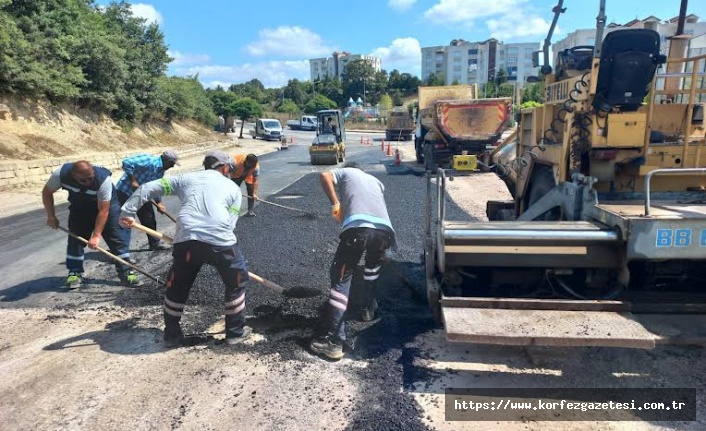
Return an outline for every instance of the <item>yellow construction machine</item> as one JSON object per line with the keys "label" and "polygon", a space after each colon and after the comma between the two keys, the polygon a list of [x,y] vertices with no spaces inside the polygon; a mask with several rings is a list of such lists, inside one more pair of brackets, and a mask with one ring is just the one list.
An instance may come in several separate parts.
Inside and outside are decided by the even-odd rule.
{"label": "yellow construction machine", "polygon": [[623,29],[605,33],[605,0],[601,0],[594,47],[584,46],[559,52],[555,71],[548,65],[548,45],[559,15],[565,11],[561,0],[554,9],[554,19],[544,47],[545,103],[540,107],[521,110],[516,139],[503,142],[492,154],[489,168],[505,181],[513,200],[487,202],[488,222],[446,220],[446,181],[463,173],[439,168],[427,178],[425,255],[428,299],[436,317],[444,323],[448,341],[518,345],[613,346],[645,348],[668,342],[703,342],[706,338],[706,325],[685,322],[706,311],[706,159],[704,119],[706,96],[706,54],[688,59],[683,31],[686,7],[683,1],[678,32],[670,41],[669,57],[660,53],[660,35],[652,29]]}

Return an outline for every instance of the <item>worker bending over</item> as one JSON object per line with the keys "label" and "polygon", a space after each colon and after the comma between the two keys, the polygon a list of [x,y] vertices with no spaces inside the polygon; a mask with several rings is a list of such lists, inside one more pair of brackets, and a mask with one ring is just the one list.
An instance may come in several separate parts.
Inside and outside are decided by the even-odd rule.
{"label": "worker bending over", "polygon": [[165,326],[164,335],[165,344],[171,348],[184,344],[184,336],[180,326],[180,320],[192,286],[203,264],[210,264],[216,268],[225,285],[225,332],[227,344],[236,344],[251,335],[251,328],[245,326],[245,290],[242,284],[249,279],[245,260],[238,245],[234,231],[238,218],[242,201],[241,191],[228,177],[232,169],[232,158],[222,151],[208,151],[203,162],[205,170],[164,178],[144,184],[138,188],[122,207],[120,223],[127,228],[133,225],[136,212],[151,199],[173,194],[179,198],[182,206],[178,215],[173,252],[173,263],[167,278],[163,309]]}
{"label": "worker bending over", "polygon": [[253,154],[243,155],[245,154],[237,154],[233,156],[234,164],[234,168],[229,177],[240,187],[245,180],[248,199],[248,210],[245,216],[250,217],[256,216],[253,211],[255,200],[257,200],[258,180],[259,180],[260,168],[257,156]]}
{"label": "worker bending over", "polygon": [[[145,154],[140,154],[126,158],[122,162],[123,174],[116,186],[119,203],[124,204],[134,191],[142,184],[163,178],[166,171],[179,164],[177,155],[173,150],[168,150],[157,156]],[[157,229],[156,217],[152,205],[149,201],[136,212],[141,224],[153,230]],[[161,243],[159,239],[147,234],[149,250],[165,250],[170,247],[165,244]],[[161,214],[166,213],[166,208],[159,198],[154,200],[157,208]],[[127,230],[129,243],[131,230]]]}
{"label": "worker bending over", "polygon": [[330,268],[331,287],[323,318],[327,332],[311,341],[310,347],[315,353],[324,355],[333,359],[340,359],[343,355],[342,342],[346,339],[344,318],[347,308],[352,275],[364,251],[365,253],[363,298],[365,302],[361,316],[363,321],[373,320],[377,308],[376,293],[376,286],[382,263],[389,251],[396,247],[395,234],[389,218],[384,197],[384,186],[377,178],[364,172],[357,163],[351,162],[341,168],[321,173],[320,178],[322,186],[332,205],[332,215],[342,226],[340,241]]}
{"label": "worker bending over", "polygon": [[[42,198],[47,217],[47,225],[54,229],[58,229],[59,223],[56,214],[53,194],[62,188],[68,191],[69,209],[68,228],[70,232],[87,240],[89,248],[96,249],[103,236],[111,252],[124,260],[129,261],[129,231],[120,227],[119,223],[120,207],[111,178],[111,171],[103,167],[93,166],[86,161],[65,164],[53,172],[42,191]],[[84,243],[69,235],[66,256],[66,266],[69,272],[66,282],[66,288],[73,289],[80,287],[84,271]],[[137,287],[143,284],[135,273],[124,264],[115,263],[122,285]]]}

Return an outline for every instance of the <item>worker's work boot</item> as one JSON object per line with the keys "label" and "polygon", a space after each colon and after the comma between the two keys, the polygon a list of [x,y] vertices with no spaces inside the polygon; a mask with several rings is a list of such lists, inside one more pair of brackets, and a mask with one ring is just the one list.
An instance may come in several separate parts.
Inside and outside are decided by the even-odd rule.
{"label": "worker's work boot", "polygon": [[173,348],[180,347],[185,345],[185,338],[180,326],[176,325],[176,326],[168,325],[170,326],[165,327],[163,340],[166,348]]}
{"label": "worker's work boot", "polygon": [[236,345],[241,343],[252,335],[252,328],[244,325],[243,329],[243,333],[241,336],[237,337],[230,337],[225,339],[225,343],[229,345]]}
{"label": "worker's work boot", "polygon": [[121,282],[124,286],[131,287],[138,287],[143,286],[144,282],[143,284],[139,277],[134,271],[130,270],[121,275]]}
{"label": "worker's work boot", "polygon": [[81,273],[72,271],[71,272],[70,271],[66,280],[65,286],[70,290],[76,289],[81,286],[82,282],[82,277]]}
{"label": "worker's work boot", "polygon": [[310,347],[313,352],[317,354],[323,355],[331,359],[335,359],[337,360],[343,358],[343,348],[341,343],[337,341],[332,340],[331,336],[327,335],[316,338],[310,342]]}
{"label": "worker's work boot", "polygon": [[374,319],[378,306],[376,299],[373,299],[370,305],[371,306],[365,307],[363,308],[361,314],[361,320],[364,322],[368,322]]}
{"label": "worker's work boot", "polygon": [[172,247],[162,242],[157,242],[159,243],[151,244],[149,246],[149,250],[152,251],[161,251],[168,250]]}

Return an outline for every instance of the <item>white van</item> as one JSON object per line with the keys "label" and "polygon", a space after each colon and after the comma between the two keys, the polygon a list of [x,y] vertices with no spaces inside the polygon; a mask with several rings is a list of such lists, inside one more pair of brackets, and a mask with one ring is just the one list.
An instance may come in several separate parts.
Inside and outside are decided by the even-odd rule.
{"label": "white van", "polygon": [[258,119],[255,125],[255,129],[251,131],[251,134],[255,139],[260,138],[266,140],[275,140],[279,141],[282,136],[282,127],[278,119]]}

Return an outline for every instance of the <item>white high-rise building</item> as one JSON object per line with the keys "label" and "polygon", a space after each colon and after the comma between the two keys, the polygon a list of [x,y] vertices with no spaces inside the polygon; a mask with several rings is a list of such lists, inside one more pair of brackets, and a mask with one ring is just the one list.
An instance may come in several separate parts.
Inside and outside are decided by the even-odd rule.
{"label": "white high-rise building", "polygon": [[532,52],[539,50],[539,43],[506,43],[492,38],[481,42],[469,42],[462,39],[453,39],[449,45],[422,48],[422,80],[425,81],[433,74],[442,78],[446,85],[457,84],[483,84],[491,81],[500,70],[505,70],[510,82],[517,82],[520,88],[528,76],[537,75],[540,70],[532,67]]}
{"label": "white high-rise building", "polygon": [[345,52],[334,52],[331,57],[323,58],[310,59],[310,75],[312,81],[325,78],[327,76],[341,78],[347,64],[355,60],[364,60],[370,63],[374,70],[377,72],[381,71],[381,59],[378,57],[357,54],[353,54]]}

